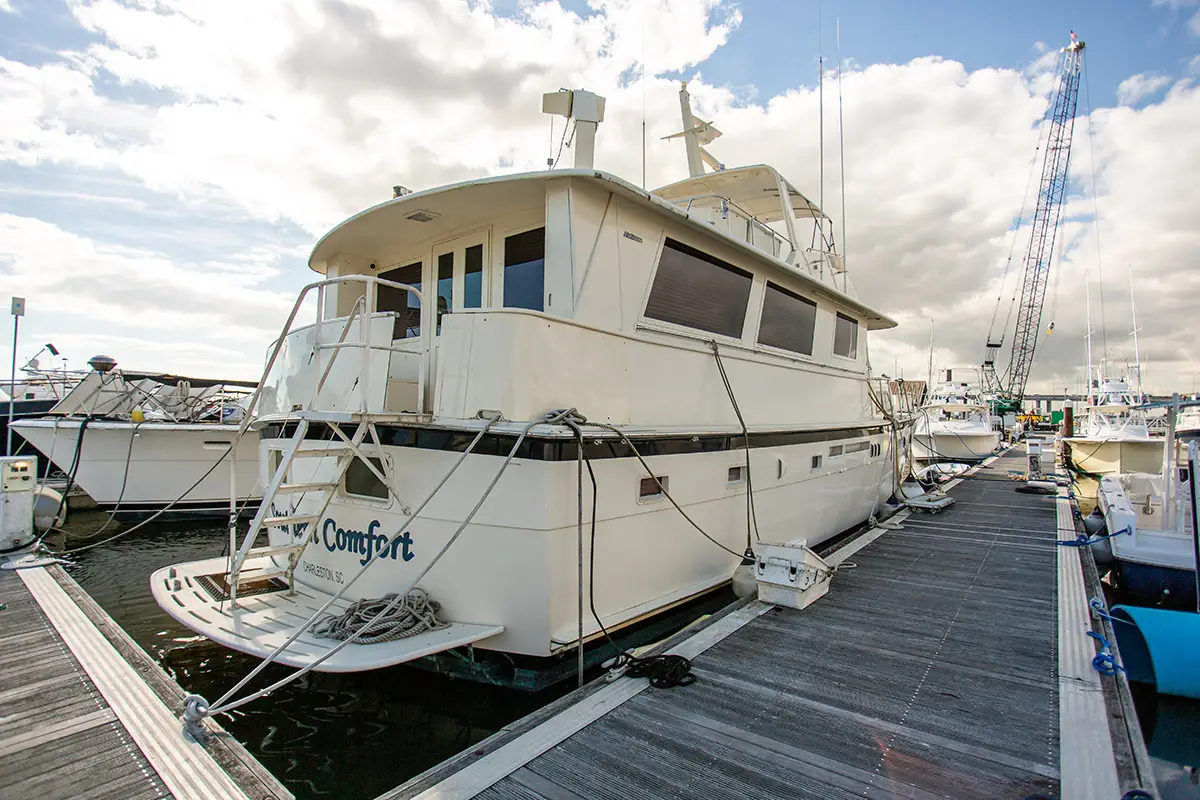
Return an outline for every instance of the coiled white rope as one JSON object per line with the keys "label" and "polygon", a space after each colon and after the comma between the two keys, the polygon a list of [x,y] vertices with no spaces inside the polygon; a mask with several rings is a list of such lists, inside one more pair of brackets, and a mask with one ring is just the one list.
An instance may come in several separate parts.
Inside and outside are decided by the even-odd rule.
{"label": "coiled white rope", "polygon": [[450,625],[437,617],[441,605],[432,600],[424,589],[414,588],[405,595],[397,606],[393,601],[401,595],[397,593],[389,593],[378,599],[361,599],[352,604],[340,615],[329,615],[312,626],[311,632],[314,637],[344,640],[354,637],[359,644],[374,644],[408,638],[427,631],[445,629]]}

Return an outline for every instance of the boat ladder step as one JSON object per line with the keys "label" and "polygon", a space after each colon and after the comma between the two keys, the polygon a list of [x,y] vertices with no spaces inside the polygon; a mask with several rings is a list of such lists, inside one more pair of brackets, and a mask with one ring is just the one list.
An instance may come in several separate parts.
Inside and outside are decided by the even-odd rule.
{"label": "boat ladder step", "polygon": [[247,557],[270,557],[297,554],[301,553],[305,548],[305,544],[295,544],[291,545],[283,545],[252,548],[247,552]]}
{"label": "boat ladder step", "polygon": [[239,587],[245,581],[259,581],[280,578],[288,581],[290,586],[292,578],[290,569],[286,568],[278,568],[274,569],[257,571],[250,575],[242,576],[239,580]]}
{"label": "boat ladder step", "polygon": [[307,458],[316,457],[318,458],[351,455],[354,451],[348,446],[343,445],[324,448],[300,448],[295,451],[293,458]]}
{"label": "boat ladder step", "polygon": [[260,528],[280,527],[298,524],[317,522],[318,515],[284,515],[286,516],[265,517],[261,523]]}
{"label": "boat ladder step", "polygon": [[315,492],[329,490],[337,487],[339,483],[331,482],[316,482],[310,483],[281,484],[276,490],[275,494],[289,494]]}

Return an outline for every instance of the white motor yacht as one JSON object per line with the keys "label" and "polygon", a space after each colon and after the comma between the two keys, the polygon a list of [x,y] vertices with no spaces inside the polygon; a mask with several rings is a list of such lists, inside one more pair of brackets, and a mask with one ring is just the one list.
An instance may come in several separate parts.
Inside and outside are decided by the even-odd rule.
{"label": "white motor yacht", "polygon": [[935,389],[919,410],[913,435],[913,456],[916,460],[962,462],[979,461],[992,455],[1000,445],[1002,433],[988,406],[983,400],[978,385],[954,379],[955,372],[962,373],[964,368],[946,370],[946,380]]}
{"label": "white motor yacht", "polygon": [[95,367],[43,416],[16,420],[12,428],[23,437],[95,501],[98,508],[120,516],[146,516],[168,508],[174,515],[228,515],[232,479],[238,508],[253,512],[260,499],[257,444],[244,437],[230,454],[253,383],[123,371],[109,357],[99,356],[88,362]]}
{"label": "white motor yacht", "polygon": [[[328,671],[366,671],[457,648],[465,664],[494,657],[552,659],[602,635],[643,621],[727,584],[746,551],[760,541],[818,544],[869,519],[893,492],[898,432],[891,427],[893,393],[869,375],[866,333],[896,323],[854,298],[825,213],[769,165],[707,171],[715,128],[692,119],[686,85],[680,94],[690,178],[649,192],[592,166],[592,147],[604,100],[583,90],[550,94],[545,108],[567,108],[576,127],[575,168],[486,178],[397,196],[341,222],[316,244],[308,264],[321,278],[305,289],[271,354],[255,405],[265,502],[231,556],[170,566],[150,578],[155,599],[180,624],[231,648],[263,657],[284,646],[276,661]],[[351,603],[415,588],[439,604],[444,626],[392,641],[343,647],[303,626],[321,607],[340,614]],[[305,299],[315,301],[316,321],[302,325],[295,319]]]}

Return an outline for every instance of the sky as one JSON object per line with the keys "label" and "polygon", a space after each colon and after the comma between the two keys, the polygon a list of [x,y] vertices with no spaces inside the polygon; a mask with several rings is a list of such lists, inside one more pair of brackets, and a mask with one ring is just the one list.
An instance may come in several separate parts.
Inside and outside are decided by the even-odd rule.
{"label": "sky", "polygon": [[[541,92],[585,87],[609,98],[597,148],[596,167],[641,182],[643,114],[649,187],[687,176],[682,144],[659,138],[679,130],[678,81],[687,79],[696,111],[725,134],[708,148],[727,165],[770,162],[813,199],[820,197],[819,65],[824,64],[824,207],[846,234],[847,265],[859,296],[902,324],[869,340],[875,372],[925,377],[932,325],[936,366],[978,365],[998,297],[1002,318],[1027,242],[1028,184],[1058,52],[1073,29],[1088,43],[1069,186],[1043,320],[1056,324],[1040,345],[1029,389],[1058,392],[1081,384],[1090,291],[1094,352],[1131,357],[1131,274],[1147,388],[1194,392],[1200,371],[1195,345],[1200,288],[1200,144],[1200,0],[1093,0],[987,3],[873,0],[556,0],[0,0],[0,294],[28,298],[17,355],[22,362],[50,340],[74,367],[103,352],[128,368],[254,379],[299,289],[317,276],[306,268],[307,253],[323,232],[360,209],[388,198],[393,183],[419,189],[487,175],[544,168],[554,132],[540,109]],[[837,60],[840,27],[846,207],[839,207]]]}

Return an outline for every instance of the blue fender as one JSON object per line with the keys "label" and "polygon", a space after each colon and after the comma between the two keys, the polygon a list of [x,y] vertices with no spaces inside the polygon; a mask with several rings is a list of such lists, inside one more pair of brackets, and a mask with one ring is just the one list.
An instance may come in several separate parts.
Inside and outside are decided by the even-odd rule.
{"label": "blue fender", "polygon": [[1196,613],[1130,606],[1116,606],[1111,609],[1112,616],[1118,620],[1113,626],[1117,641],[1121,662],[1130,679],[1138,682],[1155,684],[1159,693],[1200,699],[1200,614]]}

